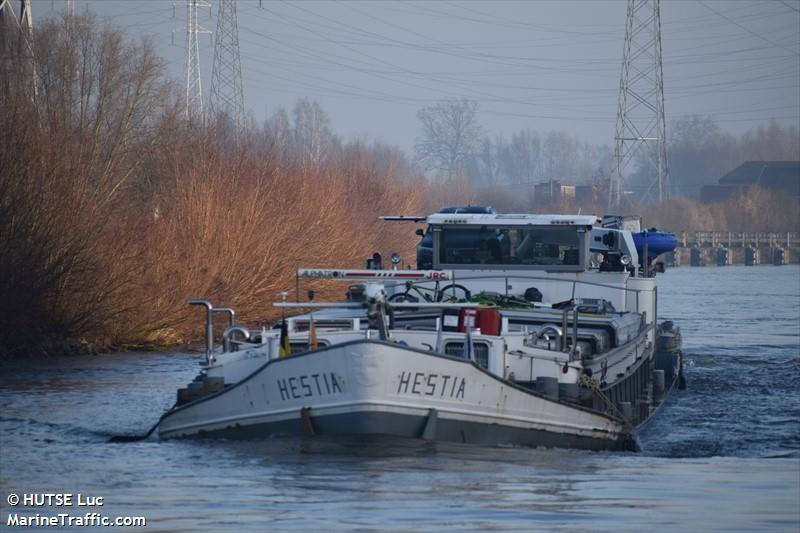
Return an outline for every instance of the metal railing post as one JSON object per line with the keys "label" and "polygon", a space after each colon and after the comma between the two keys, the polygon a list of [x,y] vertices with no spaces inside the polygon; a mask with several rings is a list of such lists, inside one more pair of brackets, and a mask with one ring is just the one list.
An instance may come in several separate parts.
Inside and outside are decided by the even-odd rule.
{"label": "metal railing post", "polygon": [[206,307],[206,364],[211,364],[211,356],[213,348],[213,315],[214,309],[212,304],[207,300],[195,299],[191,299],[186,302],[190,305],[201,305]]}
{"label": "metal railing post", "polygon": [[658,289],[657,285],[653,287],[654,307],[654,324],[657,324],[658,314]]}
{"label": "metal railing post", "polygon": [[233,327],[235,324],[235,312],[232,308],[228,307],[219,307],[217,308],[213,308],[212,312],[227,313],[228,315],[228,327]]}
{"label": "metal railing post", "polygon": [[579,306],[577,302],[574,305],[573,323],[572,340],[572,347],[570,359],[574,360],[577,353],[578,326]]}

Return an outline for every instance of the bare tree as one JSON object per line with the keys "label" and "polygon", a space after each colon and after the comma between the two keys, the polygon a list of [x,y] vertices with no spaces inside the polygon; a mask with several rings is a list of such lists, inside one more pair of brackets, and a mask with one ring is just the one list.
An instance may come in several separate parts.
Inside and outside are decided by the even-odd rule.
{"label": "bare tree", "polygon": [[426,169],[436,171],[451,179],[463,172],[466,158],[477,151],[481,136],[481,128],[477,121],[478,103],[464,99],[449,99],[434,105],[422,108],[416,114],[422,124],[423,132],[415,146],[416,157]]}
{"label": "bare tree", "polygon": [[493,141],[489,136],[485,136],[480,141],[475,153],[471,154],[466,160],[465,167],[467,174],[475,184],[482,187],[495,186],[506,180],[502,172],[502,153],[506,144],[502,137],[498,137]]}
{"label": "bare tree", "polygon": [[551,131],[546,135],[543,145],[543,166],[544,176],[546,179],[567,180],[575,180],[577,171],[575,169],[578,157],[578,152],[577,147],[578,141],[562,131]]}
{"label": "bare tree", "polygon": [[507,151],[505,159],[507,169],[506,172],[510,180],[513,184],[529,184],[533,182],[535,178],[540,177],[541,157],[541,142],[539,134],[535,131],[528,129],[524,129],[512,135]]}
{"label": "bare tree", "polygon": [[312,102],[302,97],[296,103],[294,109],[294,127],[295,147],[299,153],[300,159],[304,165],[319,166],[329,154],[333,144],[332,134],[330,130],[328,117],[316,100]]}
{"label": "bare tree", "polygon": [[263,137],[265,150],[271,153],[275,154],[277,166],[280,170],[287,162],[290,149],[291,139],[292,132],[288,116],[284,108],[280,108],[275,112],[273,116],[265,121],[263,129]]}
{"label": "bare tree", "polygon": [[797,127],[784,127],[772,120],[768,125],[747,132],[742,138],[740,152],[742,160],[800,160],[800,135]]}

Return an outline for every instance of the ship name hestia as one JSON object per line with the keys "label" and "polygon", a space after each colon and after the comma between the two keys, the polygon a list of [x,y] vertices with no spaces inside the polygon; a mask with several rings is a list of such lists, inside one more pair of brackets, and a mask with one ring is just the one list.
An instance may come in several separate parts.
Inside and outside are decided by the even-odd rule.
{"label": "ship name hestia", "polygon": [[397,394],[410,394],[430,396],[441,398],[445,398],[464,399],[466,380],[462,377],[448,375],[428,374],[421,372],[408,372],[402,371],[397,390]]}
{"label": "ship name hestia", "polygon": [[282,400],[297,399],[307,397],[329,395],[341,393],[342,389],[336,375],[333,372],[329,373],[294,376],[284,379],[278,379],[277,383],[280,394]]}

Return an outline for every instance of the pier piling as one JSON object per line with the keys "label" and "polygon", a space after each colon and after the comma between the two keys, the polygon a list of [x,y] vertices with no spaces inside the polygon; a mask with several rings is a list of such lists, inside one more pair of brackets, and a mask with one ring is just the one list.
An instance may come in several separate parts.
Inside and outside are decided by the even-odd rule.
{"label": "pier piling", "polygon": [[678,236],[678,247],[673,254],[666,254],[664,260],[667,266],[678,266],[682,264],[688,264],[692,266],[722,265],[741,265],[752,266],[762,264],[783,265],[800,262],[800,233],[730,232],[705,232],[683,233]]}

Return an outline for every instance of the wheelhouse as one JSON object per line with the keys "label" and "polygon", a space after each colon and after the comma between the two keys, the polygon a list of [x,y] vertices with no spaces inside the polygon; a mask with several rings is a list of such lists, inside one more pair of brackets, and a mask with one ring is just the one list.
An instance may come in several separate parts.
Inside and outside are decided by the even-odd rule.
{"label": "wheelhouse", "polygon": [[579,272],[587,270],[589,260],[590,232],[597,219],[593,216],[529,215],[471,214],[436,214],[427,218],[433,239],[433,268],[451,270],[465,269],[476,270],[511,270],[518,269],[560,272]]}

